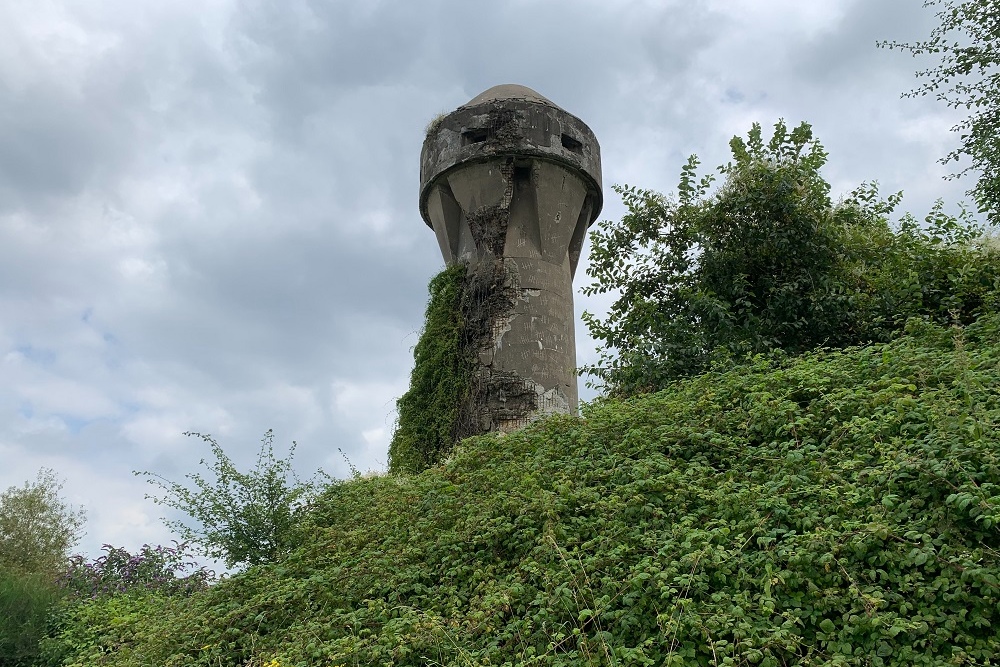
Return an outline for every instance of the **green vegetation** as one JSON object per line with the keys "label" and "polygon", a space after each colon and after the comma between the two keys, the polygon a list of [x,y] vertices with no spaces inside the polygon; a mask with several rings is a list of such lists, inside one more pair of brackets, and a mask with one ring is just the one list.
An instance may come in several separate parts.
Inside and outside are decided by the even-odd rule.
{"label": "green vegetation", "polygon": [[0,568],[0,667],[28,667],[36,664],[39,657],[39,642],[46,635],[48,618],[53,607],[62,596],[62,592],[48,574],[18,572]]}
{"label": "green vegetation", "polygon": [[1000,222],[1000,20],[1000,0],[925,0],[924,7],[937,7],[936,16],[939,22],[926,40],[910,43],[880,42],[881,47],[906,51],[915,57],[933,55],[940,58],[940,65],[916,73],[926,82],[903,96],[916,97],[931,95],[951,108],[968,111],[969,115],[951,129],[960,135],[961,145],[940,160],[943,165],[969,158],[970,164],[949,178],[956,178],[972,172],[979,172],[977,184],[969,193],[994,225]]}
{"label": "green vegetation", "polygon": [[[389,450],[389,472],[416,474],[439,462],[462,439],[491,431],[503,412],[512,408],[519,391],[523,397],[523,382],[511,373],[483,367],[479,363],[479,354],[492,348],[495,323],[512,312],[517,297],[503,260],[494,254],[492,261],[481,261],[473,268],[462,262],[447,268],[432,279],[424,328],[414,351],[415,362],[408,391],[397,401],[398,421]],[[511,402],[503,408],[495,407],[495,397],[505,394]],[[495,207],[488,207],[486,216],[496,214]],[[521,405],[534,405],[522,400]]]}
{"label": "green vegetation", "polygon": [[944,323],[954,320],[967,323],[995,307],[1000,283],[1000,254],[994,246],[976,241],[983,233],[964,214],[957,218],[945,215],[940,201],[922,225],[907,215],[895,231],[887,220],[901,195],[880,199],[874,185],[863,185],[838,205],[831,202],[830,187],[819,172],[828,156],[805,123],[789,132],[781,121],[766,145],[757,124],[745,140],[735,137],[731,143],[733,161],[719,168],[725,182],[711,193],[712,175],[697,179],[697,157],[689,158],[674,197],[626,186],[617,188],[629,210],[622,220],[601,222],[593,233],[589,274],[594,280],[585,293],[619,293],[606,318],[583,314],[592,336],[602,344],[600,362],[585,368],[609,394],[621,396],[664,388],[677,378],[694,376],[712,367],[743,363],[748,355],[772,352],[797,355],[820,346],[839,348],[893,339],[911,316]]}
{"label": "green vegetation", "polygon": [[74,664],[91,665],[104,663],[103,654],[114,648],[101,645],[98,640],[106,628],[141,622],[142,614],[150,612],[156,599],[171,599],[176,602],[197,591],[206,590],[214,574],[193,562],[185,544],[176,544],[170,547],[144,545],[135,555],[125,549],[105,545],[103,555],[91,561],[75,555],[71,560],[67,571],[58,580],[61,596],[50,608],[47,617],[48,634],[36,638],[32,661],[23,665],[62,665],[67,660],[79,658],[79,654],[87,655],[86,660]]}
{"label": "green vegetation", "polygon": [[734,159],[715,193],[710,178],[697,179],[695,157],[685,166],[675,200],[645,189],[620,188],[629,212],[620,223],[603,223],[594,235],[593,292],[621,292],[606,321],[588,316],[588,324],[605,346],[602,363],[589,370],[610,389],[579,416],[554,416],[512,434],[479,435],[475,404],[484,382],[472,365],[496,315],[511,306],[501,262],[449,267],[432,281],[425,329],[414,351],[416,364],[390,451],[390,474],[319,485],[288,480],[292,458],[277,459],[267,432],[255,471],[240,473],[212,437],[199,435],[215,454],[214,479],[190,474],[194,489],[147,474],[167,495],[159,501],[184,511],[201,527],[174,526],[209,552],[247,569],[215,583],[178,548],[113,549],[92,563],[72,558],[57,601],[52,583],[0,568],[0,667],[326,667],[336,665],[602,665],[865,665],[998,665],[1000,654],[1000,249],[964,216],[950,217],[939,203],[922,224],[907,216],[894,228],[887,220],[900,196],[883,200],[869,184],[835,205],[819,172],[827,156],[805,123],[789,132],[781,122],[766,146],[758,126],[732,144]]}
{"label": "green vegetation", "polygon": [[73,509],[60,496],[62,485],[51,469],[40,469],[34,482],[27,482],[21,487],[10,487],[0,495],[0,570],[10,570],[18,572],[50,574],[60,571],[68,556],[70,548],[78,541],[85,518],[83,510]]}
{"label": "green vegetation", "polygon": [[45,633],[48,614],[62,593],[56,582],[57,575],[64,568],[69,550],[79,537],[84,519],[83,511],[69,506],[60,495],[62,484],[50,469],[41,469],[34,482],[27,482],[21,487],[10,487],[0,495],[0,667],[20,667],[34,664],[38,656],[38,642]]}
{"label": "green vegetation", "polygon": [[469,354],[464,345],[461,305],[467,268],[465,264],[459,263],[445,269],[432,279],[429,286],[430,297],[426,311],[424,328],[414,350],[415,362],[408,391],[397,401],[398,421],[389,450],[389,470],[394,473],[417,473],[434,464],[453,447],[457,439],[460,412],[468,394],[472,369]]}
{"label": "green vegetation", "polygon": [[144,545],[135,555],[124,548],[104,545],[104,554],[91,561],[79,555],[71,557],[67,571],[60,576],[59,584],[62,589],[76,596],[93,597],[139,591],[145,592],[188,593],[206,588],[214,576],[212,572],[197,564],[187,544],[175,543],[173,547]]}
{"label": "green vegetation", "polygon": [[210,463],[203,459],[199,462],[211,471],[211,478],[195,472],[184,476],[194,484],[195,489],[148,472],[136,472],[166,493],[163,497],[147,496],[156,502],[183,511],[194,522],[191,526],[181,521],[169,520],[165,523],[185,540],[199,545],[207,555],[224,561],[228,567],[257,565],[273,561],[288,551],[296,540],[297,515],[321,487],[315,478],[304,483],[296,477],[291,466],[296,444],[292,442],[287,459],[276,458],[273,449],[273,433],[269,430],[264,435],[254,469],[246,473],[239,471],[217,441],[209,435],[191,432],[184,434],[199,438],[209,445],[216,461]]}
{"label": "green vegetation", "polygon": [[917,665],[995,664],[1000,654],[1000,383],[1000,319],[990,314],[963,328],[914,321],[899,340],[858,349],[813,352],[779,362],[758,356],[741,368],[678,381],[661,393],[591,404],[582,419],[558,416],[508,436],[483,436],[462,442],[445,463],[417,475],[357,479],[333,485],[316,501],[303,528],[311,538],[276,563],[252,569],[184,599],[157,595],[105,598],[83,606],[54,642],[65,647],[61,664],[253,666],[269,665],[723,665]]}

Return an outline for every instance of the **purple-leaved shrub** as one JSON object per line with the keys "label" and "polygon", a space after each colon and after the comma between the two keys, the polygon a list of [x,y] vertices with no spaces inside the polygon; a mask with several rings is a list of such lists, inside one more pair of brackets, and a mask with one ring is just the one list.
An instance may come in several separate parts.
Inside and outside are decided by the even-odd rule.
{"label": "purple-leaved shrub", "polygon": [[87,597],[121,594],[136,591],[156,591],[174,594],[185,594],[205,589],[214,578],[214,572],[195,562],[189,550],[189,544],[174,541],[172,546],[158,546],[144,545],[134,555],[124,548],[105,544],[102,549],[105,554],[91,561],[80,555],[73,556],[66,571],[60,579],[60,584],[72,593]]}

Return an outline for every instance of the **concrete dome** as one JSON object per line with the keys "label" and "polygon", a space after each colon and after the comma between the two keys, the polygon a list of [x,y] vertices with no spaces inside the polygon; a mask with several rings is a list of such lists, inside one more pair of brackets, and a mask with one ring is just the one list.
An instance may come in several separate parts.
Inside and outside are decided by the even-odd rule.
{"label": "concrete dome", "polygon": [[557,108],[562,109],[550,100],[528,87],[516,84],[502,84],[490,88],[476,96],[463,106],[470,107],[494,101],[507,100],[520,100],[544,104]]}
{"label": "concrete dome", "polygon": [[420,212],[425,222],[433,228],[428,209],[428,199],[437,179],[464,165],[491,161],[501,158],[540,159],[561,164],[577,174],[587,184],[590,216],[587,225],[595,220],[602,208],[600,147],[592,131],[584,122],[529,87],[516,84],[503,84],[489,88],[452,112],[436,119],[428,129],[421,153],[420,180]]}

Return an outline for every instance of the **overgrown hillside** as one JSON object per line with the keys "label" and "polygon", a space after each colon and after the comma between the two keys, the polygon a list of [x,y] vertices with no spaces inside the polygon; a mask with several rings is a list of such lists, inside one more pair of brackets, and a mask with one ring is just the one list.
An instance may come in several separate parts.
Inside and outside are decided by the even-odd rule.
{"label": "overgrown hillside", "polygon": [[292,554],[272,565],[257,567],[189,597],[119,596],[69,608],[57,639],[43,646],[51,665],[157,665],[235,667],[294,665],[822,665],[988,665],[1000,662],[1000,366],[1000,319],[989,315],[963,329],[911,323],[905,335],[890,344],[809,354],[780,363],[762,358],[739,369],[679,381],[660,393],[591,405],[583,418],[554,417],[516,434],[465,440],[443,464],[416,475],[360,478],[331,487],[316,504]]}

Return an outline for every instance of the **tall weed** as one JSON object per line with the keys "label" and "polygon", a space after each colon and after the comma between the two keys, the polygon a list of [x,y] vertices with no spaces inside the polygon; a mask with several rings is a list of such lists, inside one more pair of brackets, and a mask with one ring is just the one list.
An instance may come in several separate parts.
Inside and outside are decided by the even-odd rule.
{"label": "tall weed", "polygon": [[47,615],[61,596],[61,591],[48,575],[0,570],[0,667],[26,667],[34,664],[38,656],[38,643],[45,634]]}

